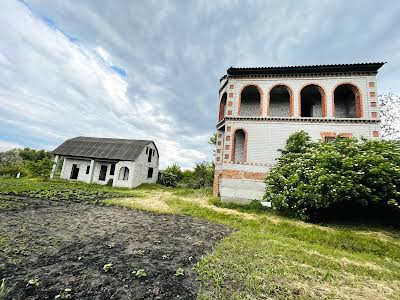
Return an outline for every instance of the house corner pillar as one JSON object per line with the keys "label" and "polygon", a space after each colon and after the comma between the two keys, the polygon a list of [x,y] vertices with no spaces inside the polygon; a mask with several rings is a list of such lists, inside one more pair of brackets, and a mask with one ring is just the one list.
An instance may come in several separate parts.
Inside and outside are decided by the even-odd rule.
{"label": "house corner pillar", "polygon": [[50,175],[50,179],[53,179],[57,171],[59,162],[59,155],[55,155],[54,162],[52,168],[51,174]]}
{"label": "house corner pillar", "polygon": [[87,183],[89,183],[89,184],[93,182],[94,172],[95,160],[92,159],[90,163],[89,171],[89,175],[88,178]]}

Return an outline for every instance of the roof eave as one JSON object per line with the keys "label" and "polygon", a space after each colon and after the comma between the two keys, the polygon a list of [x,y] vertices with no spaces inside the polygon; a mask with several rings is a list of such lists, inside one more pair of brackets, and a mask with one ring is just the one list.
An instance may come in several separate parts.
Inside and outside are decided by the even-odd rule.
{"label": "roof eave", "polygon": [[273,67],[264,67],[256,68],[252,67],[248,68],[238,68],[230,67],[227,71],[228,76],[270,75],[296,74],[335,73],[360,72],[373,72],[377,73],[380,68],[386,63],[384,62],[379,62],[375,63],[370,63],[348,64],[326,65],[302,66],[295,66]]}

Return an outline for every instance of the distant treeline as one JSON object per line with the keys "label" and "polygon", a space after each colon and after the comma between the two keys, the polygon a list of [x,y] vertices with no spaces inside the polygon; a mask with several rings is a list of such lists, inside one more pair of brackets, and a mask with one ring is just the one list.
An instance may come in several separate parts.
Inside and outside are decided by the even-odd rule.
{"label": "distant treeline", "polygon": [[4,152],[0,152],[0,176],[5,177],[15,177],[19,173],[22,178],[27,176],[34,177],[48,177],[50,173],[53,163],[53,156],[50,151],[42,150],[37,150],[29,148],[17,148]]}

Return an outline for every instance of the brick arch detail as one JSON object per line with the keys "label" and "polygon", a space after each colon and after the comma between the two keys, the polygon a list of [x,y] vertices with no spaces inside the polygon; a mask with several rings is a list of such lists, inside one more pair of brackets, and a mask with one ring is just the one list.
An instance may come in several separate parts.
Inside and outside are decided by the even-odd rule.
{"label": "brick arch detail", "polygon": [[270,112],[270,98],[271,98],[270,94],[273,88],[277,87],[278,86],[283,86],[288,90],[290,98],[290,115],[291,117],[294,116],[294,95],[293,91],[291,87],[285,83],[279,83],[274,85],[269,89],[268,93],[267,108],[267,113],[269,116]]}
{"label": "brick arch detail", "polygon": [[335,91],[339,86],[344,85],[350,85],[355,96],[356,114],[356,118],[361,118],[363,117],[363,113],[362,100],[361,90],[358,85],[355,84],[351,82],[341,82],[343,83],[336,84],[333,88],[331,92],[332,98],[332,117],[335,117]]}
{"label": "brick arch detail", "polygon": [[[219,123],[225,116],[225,112],[227,103],[227,99],[228,95],[227,92],[224,92],[221,97],[219,103],[218,120]],[[226,95],[225,101],[224,105],[222,102],[224,100],[224,96]],[[223,105],[223,107],[221,106]]]}
{"label": "brick arch detail", "polygon": [[300,88],[298,96],[299,96],[298,104],[299,110],[299,117],[301,117],[301,93],[302,91],[305,87],[313,85],[317,87],[321,95],[321,103],[322,117],[324,117],[324,119],[327,115],[327,94],[325,90],[320,84],[314,83],[307,83]]}
{"label": "brick arch detail", "polygon": [[245,135],[244,148],[244,162],[248,161],[247,160],[247,148],[248,134],[247,130],[241,127],[240,128],[236,128],[233,132],[232,137],[232,146],[231,161],[234,162],[235,162],[235,137],[236,131],[241,130],[243,131]]}
{"label": "brick arch detail", "polygon": [[247,87],[251,86],[255,86],[257,89],[260,95],[260,115],[263,115],[263,105],[264,93],[262,88],[257,84],[253,83],[249,83],[249,84],[244,85],[241,89],[239,93],[238,104],[237,114],[239,117],[240,113],[241,103],[241,98],[243,90]]}

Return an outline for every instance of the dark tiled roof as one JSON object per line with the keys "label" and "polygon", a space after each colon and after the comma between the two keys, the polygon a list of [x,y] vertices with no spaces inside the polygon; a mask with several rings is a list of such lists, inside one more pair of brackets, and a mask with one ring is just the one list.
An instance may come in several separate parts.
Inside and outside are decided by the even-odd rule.
{"label": "dark tiled roof", "polygon": [[270,67],[259,67],[237,68],[231,67],[227,70],[227,74],[231,76],[265,75],[295,74],[326,73],[332,73],[355,72],[376,72],[386,63],[382,62],[378,62],[376,63],[365,63],[343,64],[318,65],[302,66],[292,66]]}
{"label": "dark tiled roof", "polygon": [[135,161],[145,146],[154,142],[149,140],[135,140],[121,139],[105,138],[83,137],[77,137],[68,140],[52,151],[53,154],[57,155],[91,158],[115,160],[120,160]]}

